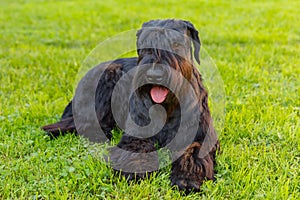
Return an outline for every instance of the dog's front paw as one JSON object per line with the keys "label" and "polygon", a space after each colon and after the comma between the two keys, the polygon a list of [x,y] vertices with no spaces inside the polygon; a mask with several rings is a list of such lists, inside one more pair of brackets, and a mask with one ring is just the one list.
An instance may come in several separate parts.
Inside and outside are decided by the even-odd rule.
{"label": "dog's front paw", "polygon": [[177,186],[179,190],[183,190],[187,192],[188,193],[194,191],[194,192],[198,192],[200,189],[201,183],[202,185],[202,180],[198,178],[192,177],[183,177],[181,176],[177,177],[173,175],[171,178],[171,186]]}
{"label": "dog's front paw", "polygon": [[172,165],[171,182],[172,186],[178,186],[179,190],[184,190],[187,192],[195,191],[199,191],[200,187],[204,180],[214,180],[214,174],[213,169],[214,165],[213,158],[210,154],[207,155],[203,158],[199,156],[199,151],[201,146],[198,142],[194,142],[193,144],[188,147],[180,158],[175,161]]}

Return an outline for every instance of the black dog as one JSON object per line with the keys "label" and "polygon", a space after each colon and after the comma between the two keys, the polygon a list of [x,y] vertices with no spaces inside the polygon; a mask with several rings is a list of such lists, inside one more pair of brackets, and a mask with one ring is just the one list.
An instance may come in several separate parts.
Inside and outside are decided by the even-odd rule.
{"label": "black dog", "polygon": [[[198,32],[190,22],[181,20],[154,20],[144,23],[137,35],[137,58],[126,58],[100,64],[97,69],[102,70],[101,77],[94,71],[88,72],[98,79],[95,85],[95,111],[102,130],[109,140],[112,136],[111,130],[118,126],[126,131],[115,149],[110,150],[113,168],[119,170],[126,176],[130,178],[143,178],[146,172],[158,170],[158,165],[156,150],[165,147],[172,151],[172,164],[171,183],[186,191],[199,190],[200,186],[205,179],[214,180],[215,155],[220,146],[213,126],[208,104],[207,93],[202,83],[202,77],[194,65],[193,58],[200,64],[199,56],[200,44]],[[74,120],[74,98],[65,109],[60,122],[42,127],[47,132],[54,137],[67,132],[88,132],[87,128],[78,127]],[[119,87],[117,95],[112,94],[118,82],[136,66],[134,73],[128,76]],[[132,91],[130,98],[125,97],[129,86]],[[149,129],[140,129],[135,127],[145,127],[152,123]],[[82,122],[84,127],[88,122],[88,116]],[[117,116],[113,111],[112,106],[120,112]],[[134,171],[123,170],[126,168]],[[192,43],[194,49],[192,53]],[[150,114],[155,111],[155,115]],[[148,152],[150,156],[145,156]],[[159,111],[163,108],[164,112]]]}

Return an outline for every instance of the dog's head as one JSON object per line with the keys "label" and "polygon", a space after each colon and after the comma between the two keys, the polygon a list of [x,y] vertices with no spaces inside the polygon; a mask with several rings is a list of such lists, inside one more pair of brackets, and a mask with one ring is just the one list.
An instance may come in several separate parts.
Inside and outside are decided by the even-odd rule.
{"label": "dog's head", "polygon": [[182,90],[182,78],[178,77],[178,74],[171,73],[174,71],[179,72],[186,80],[190,81],[193,73],[193,56],[200,65],[199,53],[200,49],[200,41],[198,36],[198,32],[190,22],[181,20],[153,20],[143,24],[142,28],[137,33],[137,44],[138,62],[139,70],[135,77],[135,81],[144,80],[148,83],[139,90],[140,95],[149,95],[154,103],[161,103],[171,101],[174,99],[174,95],[168,88],[162,85],[176,84],[177,89]]}

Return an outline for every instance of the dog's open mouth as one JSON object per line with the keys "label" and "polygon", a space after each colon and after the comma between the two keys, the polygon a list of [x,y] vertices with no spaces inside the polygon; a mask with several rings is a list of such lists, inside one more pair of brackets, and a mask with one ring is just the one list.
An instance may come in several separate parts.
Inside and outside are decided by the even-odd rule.
{"label": "dog's open mouth", "polygon": [[151,88],[150,93],[152,100],[156,103],[162,103],[166,98],[169,92],[170,91],[166,88],[162,86],[155,85]]}

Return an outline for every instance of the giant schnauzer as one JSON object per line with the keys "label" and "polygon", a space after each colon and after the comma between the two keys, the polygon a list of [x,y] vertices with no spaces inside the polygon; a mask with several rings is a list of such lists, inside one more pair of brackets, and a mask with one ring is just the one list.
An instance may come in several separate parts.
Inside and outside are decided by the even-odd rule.
{"label": "giant schnauzer", "polygon": [[[198,36],[198,32],[189,21],[173,20],[154,20],[144,23],[142,27],[137,33],[137,51],[138,57],[118,59],[110,62],[103,63],[98,66],[103,72],[99,78],[96,72],[90,72],[97,78],[95,95],[94,108],[99,125],[108,139],[112,138],[112,130],[117,127],[124,129],[122,137],[115,150],[110,150],[112,165],[130,179],[143,178],[147,173],[158,169],[157,155],[153,154],[149,157],[135,156],[140,153],[154,153],[158,149],[166,147],[173,151],[171,179],[171,184],[185,191],[199,190],[203,180],[214,180],[215,155],[220,146],[213,126],[208,104],[208,95],[203,85],[201,76],[195,65],[194,59],[199,64],[200,41]],[[48,134],[54,137],[67,132],[79,132],[79,128],[74,121],[74,99],[66,106],[60,122],[42,127]],[[133,69],[135,68],[133,75],[126,79],[119,87],[117,94],[113,94],[114,89],[119,81]],[[119,110],[129,109],[127,113],[114,114],[112,106]],[[129,87],[132,92],[129,99],[123,97],[123,92],[127,92]],[[145,127],[152,123],[153,127],[146,130],[136,127]],[[157,115],[151,116],[151,107]],[[130,168],[134,171],[128,172],[123,168]],[[118,98],[118,103],[114,103],[114,98]],[[162,107],[165,112],[159,112]],[[143,165],[153,165],[147,167]]]}

